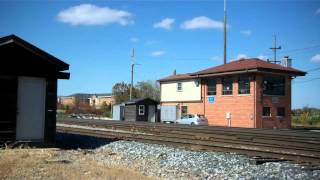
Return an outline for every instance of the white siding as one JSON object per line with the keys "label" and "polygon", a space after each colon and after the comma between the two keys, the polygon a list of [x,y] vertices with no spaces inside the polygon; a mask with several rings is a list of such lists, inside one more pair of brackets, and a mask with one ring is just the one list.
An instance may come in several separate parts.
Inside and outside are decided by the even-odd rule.
{"label": "white siding", "polygon": [[[162,82],[161,85],[161,100],[162,102],[185,101],[197,101],[201,100],[201,84],[198,85],[198,87],[195,79],[191,79],[193,80],[176,81],[168,82]],[[180,82],[182,83],[182,91],[177,91],[177,83]]]}

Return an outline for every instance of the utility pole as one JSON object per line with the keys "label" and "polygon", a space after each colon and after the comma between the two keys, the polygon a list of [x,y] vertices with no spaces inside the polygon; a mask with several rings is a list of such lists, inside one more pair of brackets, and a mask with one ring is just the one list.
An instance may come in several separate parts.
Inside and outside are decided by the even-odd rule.
{"label": "utility pole", "polygon": [[276,64],[281,62],[279,61],[277,61],[277,53],[276,55],[277,51],[277,50],[281,50],[281,46],[277,47],[277,42],[276,35],[274,35],[274,47],[269,48],[273,51],[274,55],[274,60],[270,62],[272,62]]}
{"label": "utility pole", "polygon": [[134,56],[135,56],[134,52],[134,48],[132,49],[131,60],[131,78],[130,91],[130,95],[129,99],[132,100],[132,96],[133,86],[133,82],[134,68],[135,63],[134,62]]}
{"label": "utility pole", "polygon": [[228,63],[227,62],[227,19],[226,4],[226,0],[224,0],[224,64]]}

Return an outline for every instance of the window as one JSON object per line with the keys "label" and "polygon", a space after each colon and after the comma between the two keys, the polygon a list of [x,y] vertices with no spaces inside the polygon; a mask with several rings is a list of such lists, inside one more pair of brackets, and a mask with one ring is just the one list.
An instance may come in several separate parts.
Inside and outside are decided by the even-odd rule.
{"label": "window", "polygon": [[232,89],[233,87],[232,82],[233,84],[232,78],[225,78],[222,80],[223,90],[222,95],[232,95]]}
{"label": "window", "polygon": [[183,83],[179,82],[177,84],[177,91],[182,91],[182,84]]}
{"label": "window", "polygon": [[285,108],[283,107],[278,107],[277,110],[277,116],[279,116],[284,117],[285,115]]}
{"label": "window", "polygon": [[262,116],[264,116],[271,117],[271,114],[270,107],[263,107],[263,112]]}
{"label": "window", "polygon": [[250,80],[249,76],[240,76],[238,80],[238,94],[250,94]]}
{"label": "window", "polygon": [[192,114],[189,114],[188,116],[189,118],[193,118],[196,117]]}
{"label": "window", "polygon": [[216,80],[214,79],[208,79],[207,96],[208,94],[208,96],[211,95],[216,95]]}
{"label": "window", "polygon": [[139,115],[144,115],[145,113],[145,106],[143,105],[139,105]]}
{"label": "window", "polygon": [[285,95],[285,78],[283,77],[264,77],[263,80],[263,94],[266,95]]}
{"label": "window", "polygon": [[188,106],[182,106],[181,109],[181,116],[186,116],[188,112]]}

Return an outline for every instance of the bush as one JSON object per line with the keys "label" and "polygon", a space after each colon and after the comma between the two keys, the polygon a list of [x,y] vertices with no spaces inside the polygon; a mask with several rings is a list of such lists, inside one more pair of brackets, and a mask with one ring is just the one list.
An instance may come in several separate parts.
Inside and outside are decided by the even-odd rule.
{"label": "bush", "polygon": [[105,117],[107,117],[111,118],[111,111],[107,111],[103,113],[104,118]]}

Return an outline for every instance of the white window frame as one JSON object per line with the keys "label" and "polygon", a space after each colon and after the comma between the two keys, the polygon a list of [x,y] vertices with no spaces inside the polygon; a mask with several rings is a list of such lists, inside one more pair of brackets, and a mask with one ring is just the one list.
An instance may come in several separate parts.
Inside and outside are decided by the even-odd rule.
{"label": "white window frame", "polygon": [[145,105],[139,105],[138,110],[138,114],[141,115],[145,115]]}
{"label": "white window frame", "polygon": [[[178,92],[182,92],[183,91],[183,87],[182,82],[177,82],[177,90]],[[179,83],[181,85],[179,90]]]}

